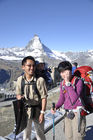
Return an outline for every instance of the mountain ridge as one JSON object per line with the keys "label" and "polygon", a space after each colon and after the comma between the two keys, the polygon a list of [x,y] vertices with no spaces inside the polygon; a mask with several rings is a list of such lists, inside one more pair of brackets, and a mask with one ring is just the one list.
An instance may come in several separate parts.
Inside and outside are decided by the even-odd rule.
{"label": "mountain ridge", "polygon": [[[34,35],[34,36],[28,43],[24,48],[13,47],[11,48],[0,48],[0,59],[7,60],[12,60],[10,61],[16,60],[14,61],[18,60],[22,61],[21,60],[25,57],[29,55],[30,55],[36,58],[40,57],[47,58],[51,60],[51,59],[57,61],[62,61],[67,60],[71,62],[76,61],[80,64],[78,65],[88,65],[88,64],[92,66],[93,66],[92,62],[93,60],[93,50],[91,50],[76,52],[70,51],[66,52],[62,52],[54,50],[49,49],[49,48],[42,43],[38,35]],[[49,63],[48,61],[47,63]]]}
{"label": "mountain ridge", "polygon": [[[58,66],[59,62],[66,60],[70,61],[71,63],[75,61],[76,62],[80,65],[88,65],[93,67],[93,50],[84,51],[76,52],[69,51],[67,52],[62,52],[54,50],[51,50],[42,43],[40,39],[36,34],[28,43],[24,48],[13,47],[11,48],[0,48],[0,77],[1,77],[0,81],[2,82],[0,84],[1,88],[3,84],[3,88],[4,87],[8,86],[8,89],[11,85],[12,81],[18,80],[17,79],[17,77],[21,75],[22,71],[21,66],[21,60],[25,57],[29,55],[33,56],[36,60],[37,59],[41,57],[44,59],[44,60],[49,66],[56,67]],[[5,75],[7,76],[4,76]]]}

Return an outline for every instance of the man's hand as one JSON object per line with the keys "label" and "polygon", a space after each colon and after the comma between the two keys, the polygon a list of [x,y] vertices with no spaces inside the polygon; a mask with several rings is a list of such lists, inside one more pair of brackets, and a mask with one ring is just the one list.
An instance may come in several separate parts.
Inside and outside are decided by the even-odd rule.
{"label": "man's hand", "polygon": [[44,114],[46,107],[47,102],[47,98],[43,98],[42,101],[42,107],[41,111],[44,112],[40,114],[39,119],[39,123],[42,123],[44,119]]}
{"label": "man's hand", "polygon": [[24,98],[24,96],[18,95],[16,95],[17,100],[22,100],[20,99]]}
{"label": "man's hand", "polygon": [[41,113],[39,117],[39,123],[42,123],[44,119],[44,114]]}

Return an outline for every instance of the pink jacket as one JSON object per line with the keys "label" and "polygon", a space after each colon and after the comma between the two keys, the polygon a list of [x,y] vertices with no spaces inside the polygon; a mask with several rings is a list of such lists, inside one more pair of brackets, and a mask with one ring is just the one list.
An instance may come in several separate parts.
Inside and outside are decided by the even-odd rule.
{"label": "pink jacket", "polygon": [[56,109],[60,108],[64,103],[64,108],[67,109],[71,110],[72,109],[76,109],[78,105],[79,106],[83,106],[82,105],[80,98],[82,96],[83,84],[82,80],[78,79],[77,79],[75,83],[75,88],[71,85],[72,86],[68,86],[64,85],[64,89],[62,89],[62,83],[61,81],[60,88],[60,96],[58,101],[56,105]]}

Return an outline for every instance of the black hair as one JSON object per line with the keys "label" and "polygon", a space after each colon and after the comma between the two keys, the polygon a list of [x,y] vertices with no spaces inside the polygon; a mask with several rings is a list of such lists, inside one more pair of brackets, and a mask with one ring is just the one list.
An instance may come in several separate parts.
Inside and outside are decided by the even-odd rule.
{"label": "black hair", "polygon": [[30,56],[26,56],[28,57],[23,58],[22,63],[22,65],[24,65],[28,59],[34,61],[34,62],[36,66],[36,63],[34,57]]}
{"label": "black hair", "polygon": [[72,71],[72,66],[70,62],[68,61],[62,61],[64,62],[60,62],[58,66],[58,69],[59,73],[65,71],[65,70],[69,70]]}
{"label": "black hair", "polygon": [[78,63],[76,62],[71,63],[77,67],[78,65]]}

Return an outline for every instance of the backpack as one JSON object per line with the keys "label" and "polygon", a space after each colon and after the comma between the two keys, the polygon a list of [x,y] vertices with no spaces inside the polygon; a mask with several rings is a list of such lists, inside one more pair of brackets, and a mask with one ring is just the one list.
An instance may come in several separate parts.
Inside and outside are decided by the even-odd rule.
{"label": "backpack", "polygon": [[52,79],[49,71],[47,70],[46,69],[44,74],[43,77],[44,78],[47,85],[50,85],[52,83]]}
{"label": "backpack", "polygon": [[[82,90],[83,94],[82,95],[84,96],[81,97],[81,101],[86,111],[85,112],[81,112],[83,116],[86,115],[91,114],[89,113],[93,113],[93,71],[92,67],[88,66],[81,66],[77,68],[74,73],[74,77],[75,77],[73,81],[75,82],[76,79],[79,78],[77,79],[82,79],[84,85],[83,88],[83,92]],[[74,83],[72,84],[74,85]]]}
{"label": "backpack", "polygon": [[37,70],[36,71],[36,78],[43,77],[45,81],[47,86],[50,86],[48,85],[52,84],[52,79],[50,73],[47,69],[41,71]]}
{"label": "backpack", "polygon": [[21,83],[21,95],[24,95],[24,91],[25,85],[28,85],[29,87],[28,89],[30,90],[30,85],[33,85],[34,87],[34,91],[35,89],[37,96],[38,94],[39,102],[34,100],[34,101],[33,103],[33,99],[29,99],[29,94],[27,94],[27,99],[28,100],[24,99],[24,103],[26,104],[27,107],[27,105],[30,106],[34,107],[35,106],[39,106],[37,105],[41,106],[41,97],[37,88],[36,82],[37,84],[37,78],[34,79],[36,80],[29,82],[31,83],[25,84],[25,81],[23,77],[22,76]]}

